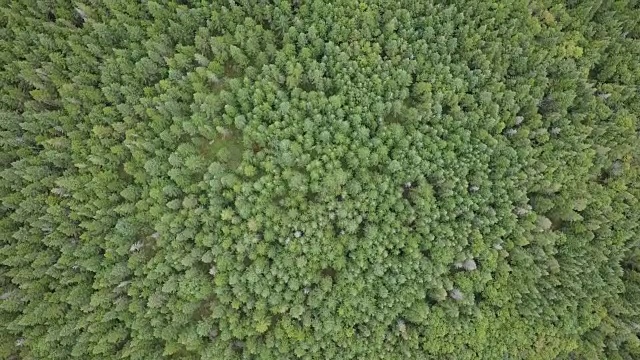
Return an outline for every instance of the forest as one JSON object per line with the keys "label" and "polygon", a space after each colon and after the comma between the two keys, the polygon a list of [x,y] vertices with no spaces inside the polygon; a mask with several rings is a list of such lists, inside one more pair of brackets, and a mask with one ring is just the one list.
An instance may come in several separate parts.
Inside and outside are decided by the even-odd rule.
{"label": "forest", "polygon": [[0,0],[0,360],[124,359],[129,360],[339,359],[640,360],[640,0]]}

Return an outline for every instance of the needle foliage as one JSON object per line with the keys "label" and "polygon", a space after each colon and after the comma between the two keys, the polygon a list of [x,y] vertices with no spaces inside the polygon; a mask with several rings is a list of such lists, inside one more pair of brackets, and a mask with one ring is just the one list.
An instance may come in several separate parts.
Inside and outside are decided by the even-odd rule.
{"label": "needle foliage", "polygon": [[637,0],[465,0],[289,0],[149,1],[107,0],[0,0],[0,359],[640,359],[640,139],[640,6]]}

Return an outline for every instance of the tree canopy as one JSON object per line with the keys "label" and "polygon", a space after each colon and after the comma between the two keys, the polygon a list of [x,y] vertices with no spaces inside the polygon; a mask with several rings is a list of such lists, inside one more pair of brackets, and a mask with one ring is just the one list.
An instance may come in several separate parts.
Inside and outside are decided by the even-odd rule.
{"label": "tree canopy", "polygon": [[304,0],[138,1],[116,0],[0,0],[0,359],[639,359],[640,355],[640,6],[637,0],[465,0]]}

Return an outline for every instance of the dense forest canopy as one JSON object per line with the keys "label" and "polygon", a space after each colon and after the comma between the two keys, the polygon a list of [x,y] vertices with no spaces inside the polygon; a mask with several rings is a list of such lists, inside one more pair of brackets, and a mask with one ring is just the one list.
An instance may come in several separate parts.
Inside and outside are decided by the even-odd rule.
{"label": "dense forest canopy", "polygon": [[636,0],[375,0],[235,0],[201,1],[57,0],[0,0],[0,359],[640,359],[640,139],[640,3]]}

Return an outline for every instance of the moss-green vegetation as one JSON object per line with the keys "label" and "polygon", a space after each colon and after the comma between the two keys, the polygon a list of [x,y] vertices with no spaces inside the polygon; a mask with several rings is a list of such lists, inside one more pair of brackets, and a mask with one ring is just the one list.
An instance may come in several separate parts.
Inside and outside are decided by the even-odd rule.
{"label": "moss-green vegetation", "polygon": [[639,141],[640,86],[640,9],[637,1],[335,0],[248,1],[0,0],[0,359],[640,359]]}

